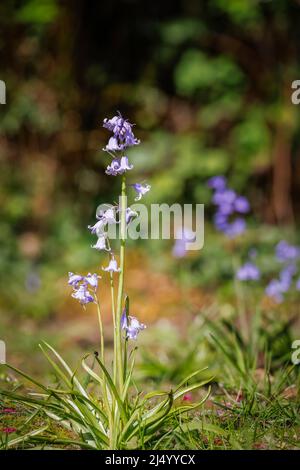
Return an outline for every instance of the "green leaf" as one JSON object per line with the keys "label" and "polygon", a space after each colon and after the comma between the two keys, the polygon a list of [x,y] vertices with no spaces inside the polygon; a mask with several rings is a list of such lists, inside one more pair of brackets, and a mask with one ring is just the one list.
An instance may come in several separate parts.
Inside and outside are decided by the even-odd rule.
{"label": "green leaf", "polygon": [[108,383],[110,389],[117,402],[121,417],[125,424],[128,419],[124,405],[120,396],[117,390],[109,373],[104,365],[101,360],[97,357],[96,356],[96,360],[100,366],[104,373]]}

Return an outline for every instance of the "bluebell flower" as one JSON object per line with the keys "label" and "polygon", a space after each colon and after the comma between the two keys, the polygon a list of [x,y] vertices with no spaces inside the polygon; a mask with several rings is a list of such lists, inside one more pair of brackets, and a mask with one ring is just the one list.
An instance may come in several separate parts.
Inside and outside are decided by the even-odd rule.
{"label": "bluebell flower", "polygon": [[300,288],[300,277],[298,280],[297,278],[296,285],[296,290],[298,290],[299,292]]}
{"label": "bluebell flower", "polygon": [[216,190],[221,190],[225,189],[227,183],[227,179],[222,175],[218,175],[209,179],[207,184],[208,184],[209,187]]}
{"label": "bluebell flower", "polygon": [[147,326],[142,323],[140,323],[138,319],[136,317],[130,316],[127,317],[125,309],[124,310],[121,319],[121,328],[126,331],[126,338],[134,340],[136,340],[138,335],[140,331],[144,330]]}
{"label": "bluebell flower", "polygon": [[132,185],[132,186],[135,190],[137,194],[135,201],[139,201],[149,190],[150,192],[151,186],[147,184],[145,185],[137,183],[133,184]]}
{"label": "bluebell flower", "polygon": [[96,234],[99,236],[101,236],[104,232],[105,227],[107,224],[107,223],[104,218],[100,218],[93,226],[89,225],[88,224],[88,229],[90,230],[92,234]]}
{"label": "bluebell flower", "polygon": [[88,287],[84,284],[80,285],[78,289],[77,289],[72,293],[72,297],[76,299],[82,304],[84,305],[90,303],[90,302],[94,302],[94,298],[87,288]]}
{"label": "bluebell flower", "polygon": [[243,196],[237,195],[235,191],[226,186],[227,183],[225,178],[221,176],[217,176],[212,178],[208,181],[208,185],[215,190],[212,199],[213,203],[218,207],[217,211],[214,217],[214,223],[216,228],[230,238],[234,238],[244,232],[246,228],[246,221],[240,217],[233,219],[238,214],[244,214],[250,211],[250,206],[248,200]]}
{"label": "bluebell flower", "polygon": [[109,151],[119,151],[131,146],[137,145],[141,142],[134,136],[132,129],[133,125],[126,120],[120,114],[110,119],[104,119],[103,126],[109,130],[113,133],[113,137],[110,138],[108,144],[104,150]]}
{"label": "bluebell flower", "polygon": [[121,175],[127,171],[131,170],[133,167],[133,165],[129,163],[127,155],[120,158],[121,159],[116,158],[112,160],[111,165],[108,166],[106,170],[106,174],[113,176]]}
{"label": "bluebell flower", "polygon": [[237,279],[241,281],[249,281],[251,280],[256,281],[260,279],[260,271],[258,267],[254,264],[250,262],[246,262],[244,265],[239,268],[236,274]]}
{"label": "bluebell flower", "polygon": [[215,225],[218,230],[223,232],[227,229],[228,225],[228,216],[219,211],[217,212],[216,212],[213,218],[214,222]]}
{"label": "bluebell flower", "polygon": [[291,245],[284,240],[281,240],[277,245],[275,251],[276,249],[276,256],[279,261],[284,262],[293,261],[300,258],[300,248],[297,246]]}
{"label": "bluebell flower", "polygon": [[84,277],[84,279],[92,288],[97,289],[98,285],[98,279],[101,277],[96,274],[97,273],[92,274],[90,273]]}
{"label": "bluebell flower", "polygon": [[[266,289],[266,294],[270,297],[274,298],[278,303],[282,302],[284,298],[283,295],[289,291],[291,287],[293,282],[293,278],[297,271],[297,269],[294,263],[289,263],[283,267],[279,274],[279,278],[271,280],[269,284]],[[286,259],[286,256],[283,257]],[[296,287],[297,289],[297,284]]]}
{"label": "bluebell flower", "polygon": [[217,191],[215,192],[212,199],[214,203],[215,204],[221,206],[223,203],[224,205],[228,204],[232,205],[232,209],[234,208],[233,203],[234,203],[236,198],[236,192],[230,189],[223,189],[225,190]]}
{"label": "bluebell flower", "polygon": [[96,249],[100,251],[103,250],[110,251],[109,248],[107,248],[106,236],[104,234],[103,236],[99,236],[95,245],[92,245],[92,248]]}
{"label": "bluebell flower", "polygon": [[105,220],[107,224],[115,224],[117,223],[116,216],[116,207],[111,207],[104,211],[104,212],[102,216],[101,216],[103,220]]}
{"label": "bluebell flower", "polygon": [[291,264],[289,265],[288,265],[282,269],[279,275],[279,279],[282,287],[282,292],[287,292],[290,288],[292,283],[293,277],[297,270],[296,271],[296,266],[292,264]]}
{"label": "bluebell flower", "polygon": [[127,209],[126,207],[126,224],[128,225],[134,218],[138,216],[138,214],[135,210],[134,212],[129,206]]}
{"label": "bluebell flower", "polygon": [[117,262],[113,256],[112,257],[109,263],[109,264],[106,268],[102,267],[103,271],[109,272],[111,273],[116,272],[120,272],[121,270],[118,266]]}
{"label": "bluebell flower", "polygon": [[116,137],[110,137],[108,142],[105,148],[103,148],[104,151],[113,152],[120,151],[124,149],[123,145],[119,144],[119,143]]}
{"label": "bluebell flower", "polygon": [[91,232],[92,234],[96,234],[97,236],[101,238],[105,236],[105,234],[104,230],[107,225],[111,224],[115,224],[117,223],[116,216],[116,208],[114,207],[110,207],[104,211],[99,215],[95,216],[98,220],[93,226],[89,225],[88,228]]}
{"label": "bluebell flower", "polygon": [[266,295],[274,300],[278,303],[281,303],[283,300],[283,292],[282,285],[280,281],[276,279],[272,279],[266,288],[265,291]]}
{"label": "bluebell flower", "polygon": [[225,227],[224,232],[229,238],[233,238],[241,234],[245,231],[246,227],[246,223],[244,219],[240,218],[236,218],[233,222],[229,223],[228,224],[226,228]]}
{"label": "bluebell flower", "polygon": [[242,196],[237,196],[235,200],[234,201],[234,210],[240,213],[248,213],[250,209],[250,205],[249,202],[246,197]]}
{"label": "bluebell flower", "polygon": [[89,291],[89,287],[92,287],[94,294],[98,286],[98,280],[100,277],[95,273],[93,274],[89,273],[85,276],[69,273],[69,283],[73,288],[72,297],[78,300],[82,305],[95,301],[93,294]]}
{"label": "bluebell flower", "polygon": [[180,239],[175,241],[172,251],[173,256],[176,258],[182,258],[186,255],[187,251],[186,248],[185,241]]}
{"label": "bluebell flower", "polygon": [[173,246],[172,253],[175,258],[181,258],[185,256],[187,252],[186,245],[186,243],[193,242],[195,239],[195,234],[193,231],[186,227],[182,228],[184,229],[178,229],[176,232],[176,237],[175,242]]}
{"label": "bluebell flower", "polygon": [[83,280],[83,276],[79,275],[80,274],[75,274],[71,272],[69,272],[68,275],[69,275],[69,279],[68,284],[76,288],[81,281]]}
{"label": "bluebell flower", "polygon": [[107,168],[105,172],[106,174],[112,176],[116,176],[123,173],[121,171],[120,159],[116,158],[114,158],[111,163],[111,164],[107,166]]}

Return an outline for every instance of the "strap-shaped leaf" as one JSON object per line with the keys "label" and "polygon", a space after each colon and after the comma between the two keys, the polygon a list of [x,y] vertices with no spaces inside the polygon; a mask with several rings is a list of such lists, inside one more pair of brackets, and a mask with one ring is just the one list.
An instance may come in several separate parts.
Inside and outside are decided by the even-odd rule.
{"label": "strap-shaped leaf", "polygon": [[100,366],[104,373],[108,383],[109,388],[110,388],[112,394],[115,398],[118,405],[118,410],[119,408],[120,415],[124,423],[125,424],[128,418],[126,412],[124,405],[120,396],[117,390],[109,373],[104,365],[101,360],[97,357],[96,356],[96,360]]}
{"label": "strap-shaped leaf", "polygon": [[[5,447],[8,448],[14,447],[19,444],[27,441],[32,437],[37,435],[43,432],[48,429],[48,425],[45,426],[36,430],[31,431],[27,433],[22,436],[9,440],[5,443]],[[0,448],[1,450],[1,446],[0,444]]]}

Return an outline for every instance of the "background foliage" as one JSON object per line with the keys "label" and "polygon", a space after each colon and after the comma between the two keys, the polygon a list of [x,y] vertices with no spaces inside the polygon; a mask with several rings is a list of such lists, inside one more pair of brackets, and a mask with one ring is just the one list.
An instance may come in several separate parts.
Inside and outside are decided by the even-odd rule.
{"label": "background foliage", "polygon": [[[292,227],[298,221],[300,176],[298,107],[291,104],[291,82],[299,76],[299,24],[300,10],[298,1],[234,0],[141,2],[134,0],[99,2],[43,0],[4,0],[0,7],[0,24],[1,78],[7,85],[7,104],[0,109],[1,147],[0,199],[2,212],[0,222],[1,255],[0,264],[2,309],[18,315],[48,316],[64,305],[66,271],[84,269],[96,260],[90,248],[90,238],[84,227],[93,220],[95,207],[102,202],[117,196],[115,185],[102,173],[107,161],[100,151],[106,137],[101,125],[102,119],[113,114],[117,108],[137,124],[137,132],[144,145],[132,153],[135,165],[153,186],[148,202],[205,202],[208,219],[211,214],[209,206],[210,193],[206,185],[207,178],[217,173],[225,173],[234,187],[251,199],[253,221],[263,224],[261,231],[254,229],[250,243],[259,242],[262,250],[271,255],[275,243],[283,234],[282,226]],[[187,262],[185,273],[198,271],[192,278],[194,284],[223,282],[230,277],[230,262],[218,238],[210,234],[206,248],[199,258]],[[148,250],[156,256],[156,267],[178,272],[168,255],[158,260],[161,246],[150,244]],[[218,262],[211,257],[212,252],[218,253]]]}

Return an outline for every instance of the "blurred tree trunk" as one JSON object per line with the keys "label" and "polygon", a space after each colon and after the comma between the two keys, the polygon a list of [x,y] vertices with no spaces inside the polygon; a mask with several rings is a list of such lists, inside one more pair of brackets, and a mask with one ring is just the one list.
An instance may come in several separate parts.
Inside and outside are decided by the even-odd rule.
{"label": "blurred tree trunk", "polygon": [[[280,119],[275,134],[273,152],[273,159],[272,198],[272,208],[274,212],[275,220],[279,225],[290,224],[294,222],[294,218],[291,193],[292,181],[292,169],[291,146],[291,142],[293,130],[293,125],[287,119]],[[289,101],[287,109],[288,110],[291,105]]]}

